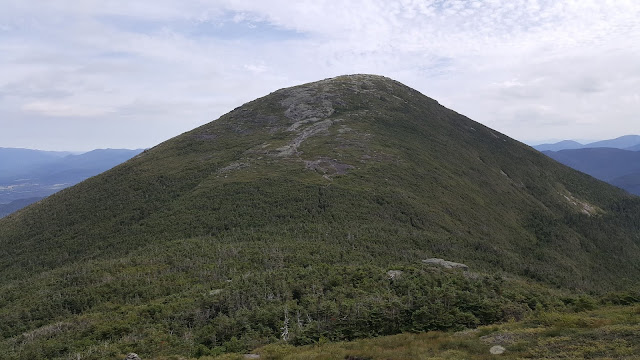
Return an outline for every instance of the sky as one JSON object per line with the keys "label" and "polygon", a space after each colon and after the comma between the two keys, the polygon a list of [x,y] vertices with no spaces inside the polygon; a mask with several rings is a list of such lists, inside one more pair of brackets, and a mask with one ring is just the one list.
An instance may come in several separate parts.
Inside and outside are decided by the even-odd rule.
{"label": "sky", "polygon": [[362,73],[384,75],[412,87],[452,109],[520,141],[532,144],[563,139],[607,139],[640,131],[640,0],[349,0],[0,0],[0,146],[80,151],[98,148],[147,148],[210,121],[240,105],[277,89],[345,74]]}

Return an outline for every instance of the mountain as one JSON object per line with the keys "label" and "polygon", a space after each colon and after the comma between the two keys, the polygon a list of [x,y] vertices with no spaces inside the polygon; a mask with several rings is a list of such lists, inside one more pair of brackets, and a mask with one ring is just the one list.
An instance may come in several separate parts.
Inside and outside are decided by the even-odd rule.
{"label": "mountain", "polygon": [[640,195],[640,179],[637,175],[640,171],[640,152],[610,148],[584,148],[586,149],[564,150],[555,152],[551,151],[546,151],[543,153],[563,164],[607,182],[611,184],[622,188],[632,193]]}
{"label": "mountain", "polygon": [[16,148],[0,148],[0,176],[4,178],[14,176],[24,171],[25,168],[31,168],[31,167],[54,162],[72,153],[66,152],[47,151]]}
{"label": "mountain", "polygon": [[640,151],[640,144],[626,148],[626,150],[635,151]]}
{"label": "mountain", "polygon": [[565,140],[551,144],[543,144],[532,146],[537,150],[542,152],[547,151],[556,151],[587,148],[612,148],[632,150],[640,150],[640,135],[626,135],[617,138],[582,144],[572,140]]}
{"label": "mountain", "polygon": [[[125,149],[98,149],[80,154],[72,154],[61,152],[55,152],[54,155],[49,155],[50,152],[44,152],[35,150],[17,149],[5,149],[0,150],[0,164],[4,165],[5,171],[0,174],[0,182],[5,183],[22,178],[34,179],[40,181],[48,181],[48,178],[64,172],[73,171],[92,173],[99,169],[103,171],[121,163],[142,152],[142,149],[133,150]],[[27,161],[24,156],[14,156],[14,154],[27,150],[29,154],[34,153],[41,156],[35,156]]]}
{"label": "mountain", "polygon": [[6,149],[0,149],[0,164],[5,169],[0,175],[0,204],[7,204],[13,201],[12,209],[17,210],[16,205],[21,203],[27,205],[26,201],[14,201],[34,198],[43,198],[111,168],[142,152],[142,150],[114,149],[100,149],[81,154],[73,154],[62,152],[50,152],[22,149]]}
{"label": "mountain", "polygon": [[523,317],[535,311],[588,306],[594,302],[584,294],[627,290],[640,277],[640,200],[619,189],[567,167],[533,149],[442,106],[434,100],[398,82],[379,76],[353,74],[276,91],[243,105],[216,120],[167,141],[106,172],[75,185],[0,220],[0,352],[17,359],[81,358],[86,359],[120,358],[132,351],[144,358],[195,357],[245,351],[277,341],[298,345],[378,336],[410,331],[460,329]]}
{"label": "mountain", "polygon": [[631,172],[621,176],[612,179],[608,182],[613,185],[624,189],[633,194],[640,195],[640,170],[635,172]]}
{"label": "mountain", "polygon": [[584,147],[584,145],[578,142],[571,140],[564,140],[559,142],[550,144],[542,144],[533,146],[536,150],[541,151],[556,151],[568,149],[578,149]]}
{"label": "mountain", "polygon": [[142,152],[142,149],[133,150],[125,149],[97,149],[82,154],[74,155],[68,155],[63,158],[51,162],[27,169],[24,171],[15,175],[10,179],[3,176],[0,181],[7,182],[16,178],[24,178],[32,181],[36,181],[49,184],[56,183],[70,183],[74,184],[87,178],[96,175],[121,163],[128,160]]}
{"label": "mountain", "polygon": [[544,152],[545,154],[562,163],[575,169],[593,176],[601,180],[606,181],[634,172],[640,171],[640,153],[632,151],[610,148],[584,148],[586,149],[564,150],[556,152]]}
{"label": "mountain", "polygon": [[626,135],[613,139],[600,141],[587,144],[583,147],[596,148],[600,148],[604,147],[609,148],[616,148],[623,149],[631,147],[640,145],[640,135]]}

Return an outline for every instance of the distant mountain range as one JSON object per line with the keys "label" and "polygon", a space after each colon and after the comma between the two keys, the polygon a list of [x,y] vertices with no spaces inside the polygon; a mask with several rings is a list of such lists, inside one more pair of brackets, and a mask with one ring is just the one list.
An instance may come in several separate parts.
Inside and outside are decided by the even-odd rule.
{"label": "distant mountain range", "polygon": [[536,150],[543,151],[556,151],[572,149],[591,148],[615,148],[636,151],[640,150],[640,135],[627,135],[616,138],[583,144],[572,140],[564,140],[556,143],[542,144],[533,146]]}
{"label": "distant mountain range", "polygon": [[559,142],[550,144],[544,144],[532,146],[536,149],[540,151],[556,151],[570,149],[578,149],[584,147],[584,145],[578,142],[571,140],[564,140]]}
{"label": "distant mountain range", "polygon": [[58,161],[67,156],[74,154],[70,152],[50,151],[16,148],[0,148],[0,178],[5,178],[12,177],[24,172],[30,168],[52,163]]}
{"label": "distant mountain range", "polygon": [[557,161],[563,164],[624,189],[633,194],[640,195],[640,135],[626,135],[615,139],[605,140],[585,144],[581,144],[575,141],[567,140],[552,144],[544,144],[533,147]]}
{"label": "distant mountain range", "polygon": [[0,218],[62,189],[78,183],[107,170],[127,160],[140,153],[142,149],[133,150],[125,149],[99,149],[80,154],[75,154],[71,152],[60,152],[10,148],[0,148]]}

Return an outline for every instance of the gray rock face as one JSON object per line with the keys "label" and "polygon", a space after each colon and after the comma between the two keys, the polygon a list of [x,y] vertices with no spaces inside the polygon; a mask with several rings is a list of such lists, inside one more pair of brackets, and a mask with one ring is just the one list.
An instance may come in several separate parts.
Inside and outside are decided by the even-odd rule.
{"label": "gray rock face", "polygon": [[316,89],[312,89],[308,87],[303,88],[297,87],[286,90],[288,97],[280,103],[287,108],[285,112],[286,117],[295,121],[299,121],[307,119],[311,119],[316,120],[328,117],[334,112],[332,96],[328,90],[316,85]]}
{"label": "gray rock face", "polygon": [[388,275],[390,279],[394,279],[398,278],[402,275],[403,271],[399,270],[389,270],[386,274]]}
{"label": "gray rock face", "polygon": [[429,258],[421,261],[426,264],[430,264],[440,266],[447,269],[452,269],[456,268],[464,270],[468,270],[468,266],[464,264],[460,263],[453,262],[442,259],[436,258]]}
{"label": "gray rock face", "polygon": [[124,360],[141,360],[141,358],[135,353],[129,353],[125,358]]}
{"label": "gray rock face", "polygon": [[498,355],[503,354],[506,350],[505,348],[499,345],[497,345],[490,348],[490,353],[494,355]]}

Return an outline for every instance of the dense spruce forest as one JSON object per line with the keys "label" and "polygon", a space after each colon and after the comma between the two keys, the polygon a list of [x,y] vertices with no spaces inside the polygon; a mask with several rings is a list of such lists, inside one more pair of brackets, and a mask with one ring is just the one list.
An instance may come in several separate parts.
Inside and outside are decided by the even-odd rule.
{"label": "dense spruce forest", "polygon": [[[243,353],[267,344],[309,345],[410,332],[457,330],[525,318],[542,312],[591,310],[600,304],[631,304],[640,300],[635,286],[640,273],[640,199],[614,187],[558,163],[535,150],[444,107],[416,91],[389,78],[353,74],[280,90],[235,109],[214,121],[149,149],[127,162],[0,220],[0,355],[10,359],[118,359],[133,351],[145,359],[212,356],[230,352]],[[469,270],[449,269],[422,262],[431,257],[467,264]]]}

